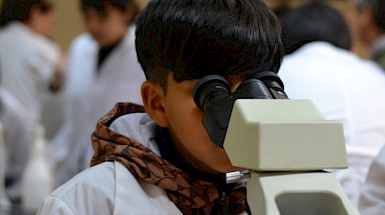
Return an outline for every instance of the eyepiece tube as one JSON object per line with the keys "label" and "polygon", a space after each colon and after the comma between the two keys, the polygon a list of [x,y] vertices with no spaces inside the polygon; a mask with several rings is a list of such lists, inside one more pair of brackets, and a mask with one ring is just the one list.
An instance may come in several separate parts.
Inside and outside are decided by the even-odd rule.
{"label": "eyepiece tube", "polygon": [[231,94],[231,90],[229,84],[226,79],[221,76],[217,75],[208,75],[199,80],[197,84],[195,86],[193,92],[193,97],[194,101],[199,108],[203,110],[207,109],[207,107],[219,100]]}

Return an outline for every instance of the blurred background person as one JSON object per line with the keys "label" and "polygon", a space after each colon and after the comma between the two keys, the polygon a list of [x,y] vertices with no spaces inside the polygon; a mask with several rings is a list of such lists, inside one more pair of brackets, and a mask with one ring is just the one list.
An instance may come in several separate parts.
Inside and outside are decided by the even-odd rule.
{"label": "blurred background person", "polygon": [[349,0],[349,6],[348,19],[350,23],[355,34],[364,44],[370,47],[370,54],[372,59],[382,66],[382,68],[385,68],[385,0]]}
{"label": "blurred background person", "polygon": [[56,185],[60,185],[82,170],[88,167],[93,153],[91,142],[91,135],[98,120],[118,102],[132,102],[138,104],[142,104],[140,89],[145,76],[137,60],[135,48],[135,26],[131,23],[138,11],[133,1],[129,0],[79,0],[87,33],[82,34],[75,39],[70,47],[68,66],[66,74],[64,97],[64,124],[54,139],[57,149],[57,160]]}
{"label": "blurred background person", "polygon": [[364,180],[371,162],[385,142],[385,72],[376,64],[367,60],[363,60],[350,51],[352,39],[349,28],[343,16],[335,9],[320,1],[311,1],[311,2],[290,11],[282,18],[282,38],[287,54],[284,59],[279,73],[285,85],[285,90],[290,99],[311,99],[327,120],[334,120],[343,122],[349,166],[348,169],[334,171],[348,197],[354,206],[358,205],[359,190]]}
{"label": "blurred background person", "polygon": [[[7,171],[8,181],[12,183],[7,188],[8,195],[12,200],[17,201],[20,197],[21,188],[20,185],[21,176],[29,156],[29,149],[34,140],[34,129],[41,123],[42,111],[42,106],[50,91],[54,91],[60,88],[62,72],[62,63],[59,47],[48,38],[51,37],[53,22],[55,18],[55,11],[52,3],[47,0],[3,0],[1,5],[0,18],[0,99],[5,111],[1,112],[5,131],[8,137],[7,156]],[[20,117],[23,123],[18,123]],[[17,115],[11,113],[17,112]]]}

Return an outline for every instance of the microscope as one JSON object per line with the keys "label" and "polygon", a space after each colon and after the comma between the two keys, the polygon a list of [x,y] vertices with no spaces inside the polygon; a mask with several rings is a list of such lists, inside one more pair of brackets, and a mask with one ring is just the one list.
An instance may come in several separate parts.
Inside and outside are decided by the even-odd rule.
{"label": "microscope", "polygon": [[359,215],[358,211],[354,208],[344,193],[335,175],[323,170],[347,168],[348,166],[342,123],[325,120],[319,111],[310,100],[289,100],[283,89],[283,84],[277,74],[269,71],[259,72],[239,85],[235,92],[232,92],[226,79],[218,75],[210,75],[201,79],[194,87],[193,96],[195,102],[204,112],[202,121],[213,143],[225,149],[233,166],[241,167],[249,170],[242,172],[234,172],[226,174],[227,183],[233,183],[242,180],[247,180],[247,198],[251,213],[259,215]]}

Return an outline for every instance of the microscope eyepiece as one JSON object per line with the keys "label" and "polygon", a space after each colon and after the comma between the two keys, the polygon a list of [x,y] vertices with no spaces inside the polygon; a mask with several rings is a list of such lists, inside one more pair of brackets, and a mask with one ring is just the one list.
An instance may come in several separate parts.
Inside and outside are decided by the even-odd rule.
{"label": "microscope eyepiece", "polygon": [[223,149],[223,145],[233,106],[236,99],[288,99],[283,89],[283,84],[282,82],[276,73],[267,71],[258,73],[251,78],[245,81],[239,85],[235,92],[232,93],[230,85],[224,77],[217,75],[209,75],[204,77],[200,80],[197,83],[194,87],[193,96],[194,101],[198,107],[204,111],[202,121],[205,128],[214,144],[215,144]]}
{"label": "microscope eyepiece", "polygon": [[199,80],[195,86],[193,91],[193,95],[194,101],[199,108],[205,110],[211,103],[226,97],[231,94],[231,91],[230,86],[226,79],[221,76],[217,75],[208,75]]}
{"label": "microscope eyepiece", "polygon": [[288,98],[285,92],[284,91],[284,85],[278,74],[271,71],[264,71],[256,74],[252,77],[255,79],[261,80],[266,86],[268,88],[275,99],[286,99]]}

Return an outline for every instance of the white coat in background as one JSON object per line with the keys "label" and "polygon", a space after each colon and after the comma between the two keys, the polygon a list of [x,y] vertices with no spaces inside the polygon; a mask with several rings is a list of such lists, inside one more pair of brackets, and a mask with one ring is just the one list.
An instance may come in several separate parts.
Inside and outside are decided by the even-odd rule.
{"label": "white coat in background", "polygon": [[12,205],[10,201],[7,196],[5,189],[5,178],[6,158],[5,139],[5,138],[3,126],[1,122],[0,120],[0,178],[0,214],[7,212],[10,210]]}
{"label": "white coat in background", "polygon": [[21,177],[27,163],[31,144],[29,141],[34,138],[32,130],[24,121],[27,114],[23,110],[21,103],[12,95],[4,89],[0,89],[0,121],[2,122],[5,135],[6,157],[6,173],[14,179],[14,183],[8,186],[6,190],[9,197],[13,199],[21,197]]}
{"label": "white coat in background", "polygon": [[39,121],[41,116],[41,110],[43,101],[49,91],[51,79],[55,71],[56,63],[58,62],[60,54],[59,49],[52,41],[45,37],[35,33],[23,23],[17,21],[13,21],[5,26],[0,32],[0,86],[5,89],[17,99],[23,106],[25,112],[29,114],[31,120]]}
{"label": "white coat in background", "polygon": [[56,173],[56,185],[60,185],[82,170],[88,167],[93,153],[91,142],[91,135],[95,128],[97,121],[109,111],[118,102],[130,102],[138,104],[142,104],[140,88],[145,79],[144,73],[137,59],[135,47],[135,27],[131,26],[126,35],[120,43],[107,57],[101,66],[100,71],[97,71],[97,66],[99,47],[95,40],[87,33],[82,34],[75,39],[71,46],[68,63],[67,76],[64,94],[64,122],[62,127],[54,139],[57,149],[57,155],[59,166]]}
{"label": "white coat in background", "polygon": [[28,159],[30,145],[34,140],[34,128],[40,123],[42,105],[49,92],[49,88],[60,53],[58,46],[45,37],[35,33],[23,23],[16,21],[9,23],[0,30],[0,99],[5,108],[2,115],[5,132],[7,133],[7,173],[14,178],[15,183],[6,189],[10,198],[16,198],[20,197],[20,178]]}
{"label": "white coat in background", "polygon": [[358,210],[363,215],[377,215],[385,213],[385,148],[384,146],[370,166],[365,183],[362,185],[360,198]]}
{"label": "white coat in background", "polygon": [[290,99],[311,99],[326,119],[339,121],[343,123],[344,129],[349,166],[349,168],[335,171],[336,175],[349,199],[350,199],[354,206],[358,206],[359,191],[365,179],[370,164],[381,148],[385,143],[385,72],[373,62],[361,59],[349,51],[337,48],[328,43],[322,42],[313,42],[305,45],[291,55],[285,56],[279,74],[285,86],[285,91]]}

